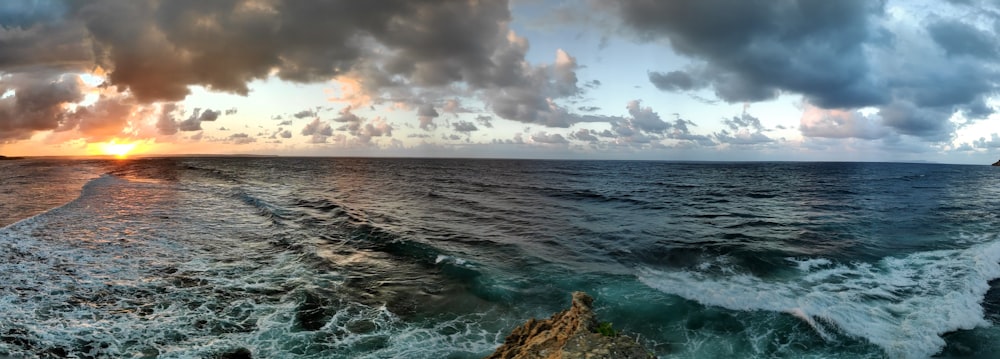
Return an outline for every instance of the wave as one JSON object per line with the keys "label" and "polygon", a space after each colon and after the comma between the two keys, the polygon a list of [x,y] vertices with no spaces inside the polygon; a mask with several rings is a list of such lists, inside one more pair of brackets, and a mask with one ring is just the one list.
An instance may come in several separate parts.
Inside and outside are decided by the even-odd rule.
{"label": "wave", "polygon": [[[137,183],[107,174],[86,184],[80,197],[72,203],[0,231],[0,283],[0,345],[0,357],[217,357],[220,353],[251,352],[254,356],[318,358],[339,357],[406,357],[483,356],[500,342],[504,328],[511,326],[501,314],[488,314],[490,310],[412,320],[400,316],[390,303],[365,302],[346,283],[352,273],[303,261],[300,251],[268,250],[268,235],[260,232],[267,222],[253,217],[252,207],[264,212],[283,209],[253,196],[237,196],[207,188],[188,187],[178,192],[173,185]],[[443,256],[442,252],[405,243],[387,234],[374,234],[385,250],[437,267],[451,277],[476,276],[469,261]],[[188,196],[203,202],[163,204],[157,198],[172,201]],[[403,268],[398,277],[420,273]],[[356,227],[359,231],[378,232],[375,228]],[[398,266],[387,266],[389,271],[400,270]],[[247,208],[232,205],[243,201]]]}
{"label": "wave", "polygon": [[644,267],[638,269],[637,278],[649,287],[704,304],[742,311],[762,310],[787,313],[806,321],[822,338],[829,339],[832,332],[863,339],[880,347],[891,358],[925,358],[940,352],[945,345],[943,334],[959,330],[966,330],[990,325],[984,314],[982,301],[990,287],[989,282],[1000,276],[1000,241],[976,245],[964,250],[941,250],[915,253],[904,257],[886,257],[876,263],[836,263],[824,258],[788,259],[796,264],[797,275],[784,279],[765,279],[741,272],[723,263],[707,263],[698,269],[671,271]]}
{"label": "wave", "polygon": [[101,175],[96,178],[90,180],[83,185],[78,196],[74,199],[67,202],[34,215],[17,221],[6,226],[0,227],[0,231],[17,227],[29,227],[33,225],[42,218],[63,210],[87,195],[92,195],[96,187],[109,185],[124,180],[112,174],[107,173]]}

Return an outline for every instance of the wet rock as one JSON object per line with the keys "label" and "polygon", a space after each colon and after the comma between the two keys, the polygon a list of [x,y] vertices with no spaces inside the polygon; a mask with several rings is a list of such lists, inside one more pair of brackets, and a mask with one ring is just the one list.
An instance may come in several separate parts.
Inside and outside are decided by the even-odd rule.
{"label": "wet rock", "polygon": [[614,358],[618,359],[653,358],[652,354],[633,339],[619,334],[606,335],[597,333],[598,322],[592,308],[593,298],[582,292],[573,292],[572,297],[572,304],[570,309],[554,314],[551,318],[544,320],[531,319],[524,324],[514,329],[501,346],[486,359],[521,359],[538,358],[553,359]]}

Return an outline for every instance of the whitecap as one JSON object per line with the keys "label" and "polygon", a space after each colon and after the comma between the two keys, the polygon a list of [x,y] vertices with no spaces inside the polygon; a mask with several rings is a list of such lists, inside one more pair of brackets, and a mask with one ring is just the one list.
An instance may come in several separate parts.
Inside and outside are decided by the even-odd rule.
{"label": "whitecap", "polygon": [[988,281],[1000,277],[1000,241],[973,246],[964,250],[941,250],[915,253],[904,257],[887,257],[875,263],[829,263],[822,259],[799,261],[803,274],[790,279],[770,280],[743,273],[724,275],[688,270],[673,271],[645,268],[638,268],[637,278],[649,287],[708,305],[743,311],[763,310],[790,313],[804,320],[825,338],[816,320],[831,324],[843,334],[864,339],[882,348],[890,358],[926,358],[938,352],[946,345],[942,334],[957,330],[966,330],[990,324],[983,316],[982,299],[989,288]]}

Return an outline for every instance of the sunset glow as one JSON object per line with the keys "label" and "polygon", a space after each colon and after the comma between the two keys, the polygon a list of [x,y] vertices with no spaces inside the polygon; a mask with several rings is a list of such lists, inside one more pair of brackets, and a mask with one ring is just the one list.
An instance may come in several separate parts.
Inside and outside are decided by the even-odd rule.
{"label": "sunset glow", "polygon": [[128,155],[137,149],[139,142],[123,143],[119,143],[116,139],[105,143],[99,143],[90,145],[99,149],[97,154],[113,156],[120,159],[127,158]]}

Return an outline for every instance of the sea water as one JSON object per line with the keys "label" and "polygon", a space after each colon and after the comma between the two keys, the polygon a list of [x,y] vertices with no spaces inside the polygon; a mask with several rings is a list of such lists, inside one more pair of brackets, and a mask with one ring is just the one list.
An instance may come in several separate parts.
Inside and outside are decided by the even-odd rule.
{"label": "sea water", "polygon": [[198,358],[245,350],[260,358],[477,358],[489,354],[512,328],[531,317],[546,317],[568,305],[570,291],[583,290],[595,296],[598,315],[665,358],[856,358],[995,357],[1000,355],[1000,264],[1000,170],[986,166],[874,163],[705,163],[422,159],[234,158],[173,158],[93,161],[32,159],[0,162],[0,289],[0,357],[77,357]]}

